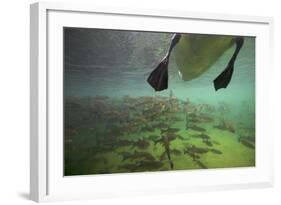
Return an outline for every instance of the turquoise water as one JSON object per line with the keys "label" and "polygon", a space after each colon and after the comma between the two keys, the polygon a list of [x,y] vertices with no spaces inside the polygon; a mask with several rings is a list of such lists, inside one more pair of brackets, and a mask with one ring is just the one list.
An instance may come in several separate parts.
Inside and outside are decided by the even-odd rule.
{"label": "turquoise water", "polygon": [[191,81],[182,81],[179,77],[174,55],[170,56],[169,73],[169,87],[166,91],[155,92],[146,81],[149,74],[157,65],[163,57],[169,46],[171,34],[161,33],[117,31],[106,30],[69,28],[65,30],[64,59],[64,165],[65,175],[75,175],[121,173],[145,171],[164,171],[215,168],[246,167],[255,166],[255,39],[250,37],[244,37],[244,44],[237,58],[232,79],[229,85],[226,89],[215,90],[212,82],[226,66],[234,51],[234,46],[225,52],[210,69],[198,78]]}

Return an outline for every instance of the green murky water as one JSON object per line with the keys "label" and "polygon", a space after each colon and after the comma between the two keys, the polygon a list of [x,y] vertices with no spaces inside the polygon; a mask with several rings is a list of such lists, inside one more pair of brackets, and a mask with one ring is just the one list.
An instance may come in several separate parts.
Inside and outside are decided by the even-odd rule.
{"label": "green murky water", "polygon": [[231,82],[227,88],[215,92],[212,82],[217,75],[224,69],[235,48],[228,49],[208,71],[198,78],[187,82],[181,80],[177,73],[177,68],[172,54],[170,61],[169,72],[169,87],[166,91],[156,92],[146,83],[146,78],[159,62],[167,50],[171,34],[143,32],[132,32],[74,28],[65,30],[64,107],[64,175],[75,175],[119,173],[146,171],[159,171],[220,168],[243,167],[255,166],[255,38],[245,37],[245,42],[238,56]]}

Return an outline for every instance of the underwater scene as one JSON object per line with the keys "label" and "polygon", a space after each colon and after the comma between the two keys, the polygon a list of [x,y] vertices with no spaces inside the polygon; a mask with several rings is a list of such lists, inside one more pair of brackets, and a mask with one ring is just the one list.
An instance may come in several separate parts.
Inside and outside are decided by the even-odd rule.
{"label": "underwater scene", "polygon": [[140,31],[131,31],[85,28],[72,28],[64,27],[64,34],[64,168],[64,176],[162,171],[244,167],[255,167],[255,37],[178,33],[167,33]]}

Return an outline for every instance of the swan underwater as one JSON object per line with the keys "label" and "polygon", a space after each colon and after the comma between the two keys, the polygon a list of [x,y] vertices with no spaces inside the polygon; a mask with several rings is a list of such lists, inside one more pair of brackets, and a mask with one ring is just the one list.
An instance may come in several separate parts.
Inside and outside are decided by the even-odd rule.
{"label": "swan underwater", "polygon": [[151,72],[147,80],[147,81],[156,91],[160,91],[164,90],[168,88],[168,72],[169,58],[172,52],[174,52],[176,64],[179,70],[179,74],[183,81],[188,81],[199,77],[213,65],[224,52],[236,44],[236,48],[225,69],[213,81],[215,90],[227,87],[231,80],[234,68],[234,64],[238,54],[244,42],[244,38],[239,36],[225,36],[215,35],[193,34],[179,34],[177,33],[172,36],[170,45],[168,50],[165,56],[155,69]]}

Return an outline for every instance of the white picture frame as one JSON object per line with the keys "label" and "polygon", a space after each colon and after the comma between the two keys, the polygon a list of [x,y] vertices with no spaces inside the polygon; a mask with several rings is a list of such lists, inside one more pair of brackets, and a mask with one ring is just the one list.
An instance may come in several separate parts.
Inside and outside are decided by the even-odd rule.
{"label": "white picture frame", "polygon": [[[163,11],[120,8],[98,8],[92,4],[51,3],[42,2],[31,5],[30,20],[30,77],[31,81],[30,86],[31,127],[30,142],[30,198],[36,202],[47,201],[79,199],[150,194],[229,189],[273,186],[273,133],[269,130],[273,114],[263,109],[271,105],[268,91],[270,87],[270,78],[268,69],[272,69],[273,31],[273,18],[267,17],[247,16],[176,11]],[[218,34],[230,34],[255,36],[257,40],[256,45],[256,133],[257,137],[256,152],[256,166],[252,168],[214,169],[208,170],[123,174],[64,177],[62,170],[62,129],[60,119],[62,119],[62,52],[62,38],[61,33],[64,26],[137,30],[184,32],[190,31],[199,33]],[[189,28],[182,28],[182,25],[189,25]]]}

